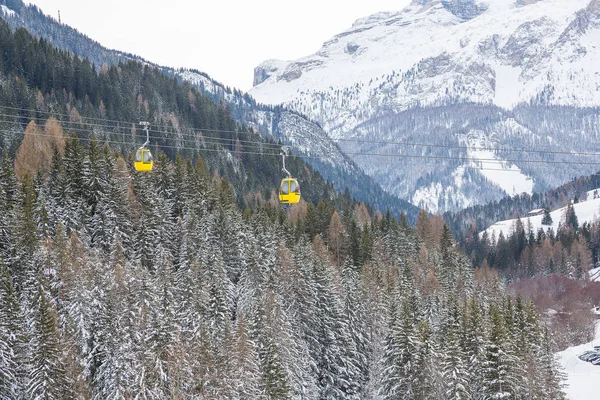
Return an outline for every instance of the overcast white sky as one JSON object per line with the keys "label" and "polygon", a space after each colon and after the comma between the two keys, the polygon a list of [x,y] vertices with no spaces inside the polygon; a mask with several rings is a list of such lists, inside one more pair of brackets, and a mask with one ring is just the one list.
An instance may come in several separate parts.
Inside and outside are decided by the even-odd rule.
{"label": "overcast white sky", "polygon": [[254,67],[266,59],[275,58],[287,60],[295,59],[316,52],[326,40],[350,27],[356,19],[381,11],[399,11],[411,0],[301,0],[297,1],[275,0],[110,0],[99,1],[79,0],[29,0],[45,13],[56,18],[60,9],[62,22],[75,28],[107,47],[136,54],[161,65],[194,68],[207,73],[224,84],[246,90],[251,89]]}

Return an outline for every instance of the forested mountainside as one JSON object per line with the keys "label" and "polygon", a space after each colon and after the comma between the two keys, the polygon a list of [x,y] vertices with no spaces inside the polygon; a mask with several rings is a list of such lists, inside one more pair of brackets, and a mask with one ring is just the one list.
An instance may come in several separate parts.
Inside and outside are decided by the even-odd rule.
{"label": "forested mountainside", "polygon": [[63,155],[55,149],[49,171],[33,179],[26,173],[18,179],[10,156],[3,154],[0,171],[0,394],[8,398],[153,398],[310,399],[409,398],[430,399],[520,397],[531,399],[562,398],[550,331],[542,326],[533,304],[506,296],[500,278],[491,269],[473,270],[469,260],[456,248],[442,220],[421,215],[416,230],[390,216],[371,218],[364,208],[346,206],[341,213],[330,209],[316,216],[299,207],[286,214],[277,204],[258,203],[243,213],[237,210],[229,183],[211,176],[201,158],[194,164],[179,157],[175,163],[161,156],[152,174],[135,173],[117,152],[92,140],[85,147],[75,138],[65,140]]}
{"label": "forested mountainside", "polygon": [[[597,44],[600,40],[600,2],[596,0],[556,0],[534,1],[500,0],[414,0],[402,10],[375,14],[358,20],[346,30],[325,41],[316,53],[291,61],[269,60],[255,68],[255,87],[249,91],[258,101],[270,104],[282,104],[317,121],[364,170],[392,193],[432,212],[454,211],[511,195],[544,191],[557,186],[576,176],[596,172],[598,165],[593,157],[584,157],[580,153],[596,149],[600,133],[599,116],[600,53]],[[371,153],[391,153],[399,156],[384,163]]]}
{"label": "forested mountainside", "polygon": [[[218,106],[189,85],[160,73],[157,69],[132,61],[118,66],[104,67],[97,71],[88,61],[56,49],[42,39],[34,39],[23,28],[13,32],[0,20],[0,130],[0,147],[6,147],[14,156],[26,130],[33,138],[46,139],[49,116],[59,121],[65,137],[74,134],[87,143],[93,135],[101,142],[106,141],[125,154],[129,154],[145,141],[145,134],[135,125],[142,120],[152,121],[151,149],[164,151],[172,158],[177,154],[196,159],[201,152],[210,171],[227,177],[234,185],[236,200],[241,206],[248,201],[247,194],[259,194],[268,200],[278,186],[282,175],[278,146],[273,142],[267,142],[247,128],[237,126],[224,105]],[[334,201],[336,189],[297,157],[290,157],[287,166],[302,183],[303,198],[316,204],[321,200]]]}
{"label": "forested mountainside", "polygon": [[293,145],[295,154],[302,155],[305,160],[341,192],[348,188],[352,196],[358,200],[367,202],[375,208],[383,211],[389,208],[396,215],[403,211],[413,224],[419,209],[383,190],[372,178],[368,176],[333,143],[320,126],[298,113],[279,107],[274,107],[257,104],[251,96],[212,80],[207,74],[194,70],[182,69],[178,70],[153,64],[137,56],[105,48],[98,43],[65,24],[61,24],[53,18],[45,15],[34,5],[26,5],[20,0],[0,0],[3,7],[0,11],[0,17],[4,18],[13,30],[23,26],[34,35],[41,37],[60,49],[68,51],[88,60],[96,70],[100,70],[104,64],[114,66],[134,60],[155,68],[162,73],[183,82],[188,82],[217,105],[226,104],[230,115],[239,125],[251,127],[263,137]]}

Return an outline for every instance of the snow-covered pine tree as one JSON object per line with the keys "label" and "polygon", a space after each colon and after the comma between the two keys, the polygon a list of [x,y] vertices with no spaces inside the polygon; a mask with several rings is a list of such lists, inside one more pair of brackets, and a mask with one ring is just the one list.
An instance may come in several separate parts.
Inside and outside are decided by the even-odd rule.
{"label": "snow-covered pine tree", "polygon": [[460,314],[457,299],[451,295],[446,325],[444,343],[442,363],[443,377],[445,389],[444,399],[453,400],[467,400],[472,398],[469,382],[469,373],[466,360],[466,356],[463,351],[463,345],[461,335],[461,321],[462,317]]}
{"label": "snow-covered pine tree", "polygon": [[362,399],[365,395],[364,390],[366,386],[369,375],[369,357],[368,350],[370,346],[369,339],[367,333],[366,319],[367,311],[364,307],[364,297],[359,284],[359,275],[355,266],[351,265],[348,259],[342,268],[342,282],[343,304],[344,316],[343,320],[347,327],[348,335],[346,342],[346,353],[351,363],[356,369],[356,376],[352,377],[357,387],[357,391]]}
{"label": "snow-covered pine tree", "polygon": [[58,400],[70,397],[70,379],[66,376],[56,313],[47,297],[42,283],[40,281],[32,305],[33,329],[30,340],[31,362],[27,390],[27,395],[33,400]]}
{"label": "snow-covered pine tree", "polygon": [[85,191],[83,192],[85,205],[85,225],[89,233],[90,239],[90,245],[93,247],[100,247],[106,252],[110,243],[110,237],[105,231],[105,214],[103,209],[106,203],[107,191],[107,186],[106,178],[109,174],[102,152],[102,149],[95,136],[92,136],[88,142],[87,151],[84,161],[82,175],[82,182],[85,186]]}
{"label": "snow-covered pine tree", "polygon": [[266,290],[253,318],[252,337],[257,341],[261,372],[263,385],[262,390],[269,399],[291,399],[292,395],[290,385],[289,378],[286,373],[282,358],[281,349],[277,342],[273,330],[283,328],[272,324],[275,320],[280,322],[281,311],[277,305],[275,295],[271,290]]}
{"label": "snow-covered pine tree", "polygon": [[318,381],[320,388],[320,397],[329,398],[350,399],[358,396],[357,377],[358,371],[353,358],[347,353],[350,337],[343,317],[342,306],[339,294],[334,288],[332,272],[332,268],[318,259],[314,264],[315,296],[316,313],[318,324],[315,328],[319,345],[319,350],[315,355],[315,360],[318,370]]}
{"label": "snow-covered pine tree", "polygon": [[515,386],[511,369],[513,360],[506,350],[506,343],[509,332],[506,328],[504,319],[502,313],[497,305],[491,304],[489,311],[489,319],[490,329],[489,340],[486,344],[485,353],[485,359],[483,365],[482,390],[483,398],[498,399],[514,399],[516,395]]}
{"label": "snow-covered pine tree", "polygon": [[552,339],[551,334],[548,328],[544,327],[542,330],[542,340],[538,355],[538,360],[540,364],[541,370],[539,386],[539,392],[535,393],[541,398],[552,400],[564,400],[567,399],[563,390],[565,385],[563,382],[565,380],[565,376],[556,358],[556,356],[552,348]]}
{"label": "snow-covered pine tree", "polygon": [[480,399],[483,395],[482,379],[484,375],[484,368],[485,356],[484,351],[487,347],[486,336],[486,332],[484,324],[484,313],[482,309],[482,305],[478,303],[474,297],[469,301],[467,309],[468,317],[463,320],[466,326],[462,329],[465,333],[465,343],[469,380],[469,391],[474,399]]}
{"label": "snow-covered pine tree", "polygon": [[98,368],[94,379],[95,389],[94,398],[99,399],[113,399],[126,398],[135,394],[136,382],[136,374],[133,363],[135,356],[133,352],[133,340],[136,340],[135,324],[132,320],[128,298],[129,291],[127,274],[130,267],[125,258],[120,236],[117,231],[114,236],[109,257],[109,266],[105,272],[104,282],[106,293],[106,312],[99,316],[102,328],[106,333],[100,345],[102,352],[101,356],[102,362]]}
{"label": "snow-covered pine tree", "polygon": [[401,298],[400,302],[401,306],[399,314],[392,302],[391,313],[390,328],[386,342],[386,350],[384,358],[384,362],[383,399],[411,398],[414,396],[413,377],[416,368],[415,361],[417,342],[415,330],[414,317],[416,311],[411,309],[409,301],[405,298]]}
{"label": "snow-covered pine tree", "polygon": [[30,292],[28,296],[32,296],[38,290],[32,286],[37,278],[36,256],[40,238],[39,239],[37,220],[35,213],[37,201],[37,195],[35,191],[33,180],[26,174],[22,180],[18,204],[15,210],[17,216],[15,222],[16,246],[11,274],[16,288],[20,293],[24,293],[26,284],[30,284],[29,288]]}
{"label": "snow-covered pine tree", "polygon": [[541,224],[544,225],[548,226],[553,224],[553,222],[552,218],[550,214],[550,211],[548,207],[544,207],[544,212]]}
{"label": "snow-covered pine tree", "polygon": [[228,353],[230,356],[227,362],[228,385],[230,386],[232,400],[239,400],[252,399],[263,400],[267,398],[262,380],[257,344],[250,337],[247,324],[243,318],[239,318],[236,322],[229,346]]}
{"label": "snow-covered pine tree", "polygon": [[157,248],[155,256],[156,264],[156,270],[151,278],[152,292],[152,303],[149,312],[149,323],[146,335],[143,339],[146,348],[145,361],[148,367],[146,388],[158,398],[172,398],[171,388],[172,384],[170,373],[175,351],[174,346],[176,333],[173,328],[175,324],[174,311],[174,274],[170,252],[160,243]]}
{"label": "snow-covered pine tree", "polygon": [[66,141],[64,157],[63,161],[64,167],[64,214],[60,216],[60,220],[69,232],[73,230],[77,231],[80,237],[84,238],[88,237],[84,229],[85,225],[86,207],[86,188],[84,184],[84,173],[85,151],[75,133],[71,138]]}
{"label": "snow-covered pine tree", "polygon": [[417,351],[415,355],[415,371],[412,384],[414,393],[414,400],[424,400],[445,398],[444,384],[445,379],[440,368],[440,361],[442,357],[437,348],[435,341],[432,337],[429,325],[426,321],[422,321],[418,324],[417,331]]}
{"label": "snow-covered pine tree", "polygon": [[240,278],[241,273],[245,269],[246,251],[245,245],[246,241],[245,231],[242,227],[241,215],[236,210],[236,206],[234,201],[232,187],[223,177],[218,187],[219,199],[220,197],[217,221],[216,222],[220,248],[228,278],[233,284],[237,284]]}
{"label": "snow-covered pine tree", "polygon": [[24,397],[25,391],[26,358],[25,333],[18,299],[8,269],[0,258],[0,398],[5,399],[19,399]]}
{"label": "snow-covered pine tree", "polygon": [[12,161],[6,149],[3,153],[0,164],[0,257],[8,266],[12,265],[14,260],[16,240],[17,236],[15,230],[16,213],[19,191],[18,182],[13,169]]}
{"label": "snow-covered pine tree", "polygon": [[216,226],[216,217],[212,212],[203,218],[204,236],[199,255],[203,273],[202,281],[204,283],[207,296],[206,313],[205,318],[215,344],[221,348],[231,333],[231,321],[234,293],[232,285],[227,276],[219,247]]}

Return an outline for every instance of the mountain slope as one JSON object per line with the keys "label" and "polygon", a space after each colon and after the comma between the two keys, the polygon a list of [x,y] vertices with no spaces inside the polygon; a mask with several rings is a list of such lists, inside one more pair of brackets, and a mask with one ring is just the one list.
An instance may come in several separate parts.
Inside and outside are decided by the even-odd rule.
{"label": "mountain slope", "polygon": [[[555,232],[559,230],[559,225],[565,225],[564,219],[567,208],[566,206],[550,212],[552,223],[548,225],[542,224],[543,214],[527,217],[528,216],[521,217],[521,221],[526,227],[531,222],[532,231],[536,234],[540,228],[544,231],[551,229]],[[590,224],[596,221],[600,215],[600,198],[594,198],[591,192],[585,202],[583,201],[572,205],[580,225],[586,223]],[[517,219],[509,219],[511,220],[498,221],[487,228],[484,232],[487,232],[489,238],[493,237],[498,238],[501,232],[506,239],[514,232]],[[593,191],[598,191],[598,188]]]}
{"label": "mountain slope", "polygon": [[[327,41],[317,53],[294,61],[268,60],[255,69],[255,87],[249,92],[259,101],[270,104],[280,104],[298,111],[319,122],[334,139],[351,139],[412,142],[464,147],[460,149],[433,148],[426,146],[379,146],[339,142],[347,152],[392,152],[411,157],[424,156],[464,158],[456,162],[449,160],[415,159],[409,174],[403,159],[392,166],[367,156],[353,156],[360,166],[391,192],[433,211],[452,210],[498,198],[502,195],[544,190],[562,183],[573,175],[571,170],[555,170],[549,179],[546,165],[522,161],[534,157],[530,154],[512,157],[501,149],[510,148],[568,149],[575,152],[598,147],[595,140],[590,143],[574,142],[563,125],[580,125],[582,112],[591,115],[589,123],[578,134],[596,139],[599,133],[600,75],[600,14],[597,0],[523,2],[511,0],[458,0],[440,1],[416,0],[401,12],[377,14],[357,21],[351,28]],[[471,171],[480,175],[481,196],[473,196],[466,184],[473,180],[460,167],[472,167],[474,162],[488,169],[515,170],[534,185],[519,185],[512,190],[484,171]],[[471,159],[483,157],[467,144],[474,135],[490,145],[494,161],[483,163]],[[554,118],[551,114],[556,107],[566,108],[567,120]],[[590,165],[578,174],[592,172],[599,167]],[[552,156],[552,161],[565,161],[568,157]],[[539,118],[554,119],[547,124],[539,124]]]}
{"label": "mountain slope", "polygon": [[255,100],[247,94],[232,89],[211,79],[208,75],[194,70],[179,70],[154,64],[134,55],[104,48],[103,46],[67,25],[61,24],[51,17],[45,15],[35,6],[27,6],[20,0],[0,0],[0,15],[13,29],[24,27],[33,34],[42,37],[57,47],[86,58],[98,69],[104,64],[114,65],[131,60],[135,60],[156,68],[168,76],[190,83],[217,104],[225,104],[230,114],[240,125],[252,127],[264,137],[274,140],[279,140],[294,145],[293,153],[301,156],[335,186],[336,190],[343,191],[347,187],[357,200],[367,202],[375,208],[383,211],[389,207],[395,215],[401,212],[406,213],[410,221],[414,221],[419,210],[405,201],[399,199],[383,190],[372,178],[368,176],[332,142],[321,127],[298,113],[279,107],[274,107],[257,104]]}
{"label": "mountain slope", "polygon": [[[321,109],[310,112],[308,99],[320,92],[331,94],[354,87],[359,89],[347,100],[349,108],[367,112],[358,121],[377,115],[383,103],[389,101],[388,108],[396,111],[411,108],[416,104],[424,105],[457,100],[481,103],[491,103],[506,108],[534,99],[550,85],[554,88],[547,102],[552,104],[586,106],[599,105],[600,95],[595,89],[600,82],[600,52],[597,48],[600,41],[600,8],[598,0],[575,0],[571,1],[547,0],[524,5],[514,0],[453,0],[447,1],[417,0],[401,12],[378,14],[356,21],[352,28],[328,40],[316,54],[291,62],[267,61],[256,68],[253,95],[260,101],[271,104],[297,103],[311,117],[320,120],[330,116],[320,117]],[[357,124],[345,114],[327,121],[325,128],[335,132],[343,127],[352,127]],[[469,7],[478,7],[478,13],[469,12]],[[336,108],[333,97],[327,105]],[[365,108],[364,103],[377,103],[370,108]]]}

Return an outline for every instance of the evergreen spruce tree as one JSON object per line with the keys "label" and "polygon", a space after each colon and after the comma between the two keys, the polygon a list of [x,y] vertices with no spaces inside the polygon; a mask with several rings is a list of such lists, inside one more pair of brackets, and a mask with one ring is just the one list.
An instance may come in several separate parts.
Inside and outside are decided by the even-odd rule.
{"label": "evergreen spruce tree", "polygon": [[17,235],[15,251],[15,261],[12,265],[12,269],[11,273],[16,290],[26,299],[30,300],[34,297],[37,291],[37,284],[40,261],[39,245],[40,241],[36,212],[37,204],[37,196],[32,179],[26,174],[23,178],[21,186],[20,197],[17,209],[18,210],[15,231]]}
{"label": "evergreen spruce tree", "polygon": [[546,225],[548,226],[553,224],[553,222],[552,218],[550,214],[550,211],[548,207],[546,207],[545,209],[544,207],[544,212],[542,220],[542,225]]}
{"label": "evergreen spruce tree", "polygon": [[228,361],[228,373],[232,394],[231,398],[240,400],[249,399],[255,399],[259,400],[267,398],[262,383],[262,379],[258,353],[258,348],[256,344],[250,337],[249,331],[244,319],[239,319],[236,324],[228,353],[230,357]]}
{"label": "evergreen spruce tree", "polygon": [[344,265],[342,273],[342,284],[344,296],[344,320],[348,334],[346,340],[346,353],[350,363],[356,369],[355,376],[349,377],[354,381],[355,389],[353,389],[361,398],[365,396],[363,391],[366,386],[369,375],[368,349],[370,345],[367,334],[366,319],[367,311],[363,308],[364,300],[359,285],[359,275],[353,266],[347,261]]}
{"label": "evergreen spruce tree", "polygon": [[66,141],[64,160],[64,214],[60,217],[63,224],[66,228],[68,233],[72,230],[79,232],[80,237],[84,231],[86,211],[86,203],[85,193],[86,189],[84,175],[84,166],[85,156],[84,149],[77,137],[74,134],[70,139]]}
{"label": "evergreen spruce tree", "polygon": [[132,396],[136,387],[136,373],[133,362],[135,356],[133,352],[133,341],[138,332],[134,331],[135,326],[131,316],[128,298],[129,289],[127,275],[129,266],[125,258],[119,234],[116,233],[112,244],[109,259],[109,267],[106,271],[105,281],[106,297],[106,312],[100,316],[100,324],[106,333],[100,346],[102,350],[101,357],[102,361],[94,377],[95,397],[99,399],[110,398],[126,398]]}
{"label": "evergreen spruce tree", "polygon": [[253,336],[257,338],[259,345],[259,355],[261,372],[263,385],[262,389],[269,399],[292,399],[290,386],[281,355],[281,350],[277,343],[272,330],[278,328],[270,323],[275,315],[275,320],[279,320],[276,315],[280,314],[275,302],[274,292],[268,290],[264,295],[261,307],[257,309],[254,318]]}
{"label": "evergreen spruce tree", "polygon": [[514,399],[516,395],[511,368],[511,364],[512,360],[506,350],[506,343],[508,334],[502,314],[499,308],[495,305],[491,305],[489,312],[490,333],[489,337],[489,341],[486,345],[485,354],[485,360],[483,366],[483,371],[482,390],[484,398],[499,399]]}
{"label": "evergreen spruce tree", "polygon": [[548,328],[544,328],[541,335],[542,343],[540,350],[539,348],[538,358],[541,368],[541,379],[539,388],[536,394],[541,398],[556,400],[563,400],[566,398],[563,390],[564,386],[563,381],[565,378],[564,374],[561,370],[553,350],[551,335]]}
{"label": "evergreen spruce tree", "polygon": [[70,383],[65,374],[65,368],[62,356],[60,339],[55,311],[53,310],[40,283],[33,303],[34,327],[31,337],[30,347],[32,351],[31,369],[29,375],[27,390],[28,396],[32,399],[46,400],[51,399],[63,399],[68,397]]}
{"label": "evergreen spruce tree", "polygon": [[25,393],[25,374],[26,370],[25,337],[19,304],[15,290],[8,270],[0,258],[0,398],[5,399],[14,399],[23,398]]}
{"label": "evergreen spruce tree", "polygon": [[94,135],[88,143],[87,155],[84,159],[81,182],[85,185],[85,190],[83,193],[86,213],[84,217],[86,221],[85,225],[89,233],[91,246],[95,247],[97,246],[107,251],[110,244],[110,234],[105,233],[105,211],[107,192],[106,194],[107,186],[106,178],[109,174],[102,152],[102,149]]}
{"label": "evergreen spruce tree", "polygon": [[469,372],[465,361],[466,357],[463,351],[463,343],[461,343],[461,318],[456,299],[451,299],[450,303],[449,314],[447,320],[447,326],[445,338],[444,353],[442,364],[445,387],[445,399],[452,399],[456,400],[463,399],[472,399],[472,394],[469,389]]}
{"label": "evergreen spruce tree", "polygon": [[443,387],[444,378],[440,370],[440,361],[442,358],[435,346],[435,341],[432,336],[429,325],[426,321],[421,321],[417,328],[417,352],[415,356],[415,371],[413,379],[414,400],[424,400],[441,398],[445,398]]}
{"label": "evergreen spruce tree", "polygon": [[[414,389],[412,380],[416,366],[415,361],[417,340],[416,338],[414,320],[414,310],[411,310],[409,301],[406,299],[402,299],[400,316],[392,315],[389,335],[386,341],[386,351],[384,361],[385,371],[384,369],[383,394],[384,399],[411,398],[414,396]],[[394,307],[390,310],[395,314]]]}
{"label": "evergreen spruce tree", "polygon": [[468,304],[468,318],[464,320],[466,326],[464,327],[466,343],[465,344],[468,363],[469,385],[473,398],[478,399],[482,398],[483,394],[483,389],[482,380],[484,375],[485,357],[484,351],[487,347],[486,334],[486,330],[484,324],[484,319],[481,305],[473,297]]}
{"label": "evergreen spruce tree", "polygon": [[0,165],[0,258],[9,266],[13,264],[14,260],[17,234],[14,229],[17,216],[17,205],[19,192],[17,180],[10,157],[7,151],[4,151]]}
{"label": "evergreen spruce tree", "polygon": [[153,297],[151,306],[149,310],[149,326],[144,339],[146,350],[146,362],[148,367],[147,380],[146,386],[151,394],[160,398],[169,398],[173,396],[171,392],[172,386],[170,372],[173,368],[170,364],[174,358],[174,344],[176,339],[173,327],[175,323],[174,314],[174,290],[173,285],[174,277],[170,252],[160,243],[156,251],[157,268],[153,277],[152,288]]}

